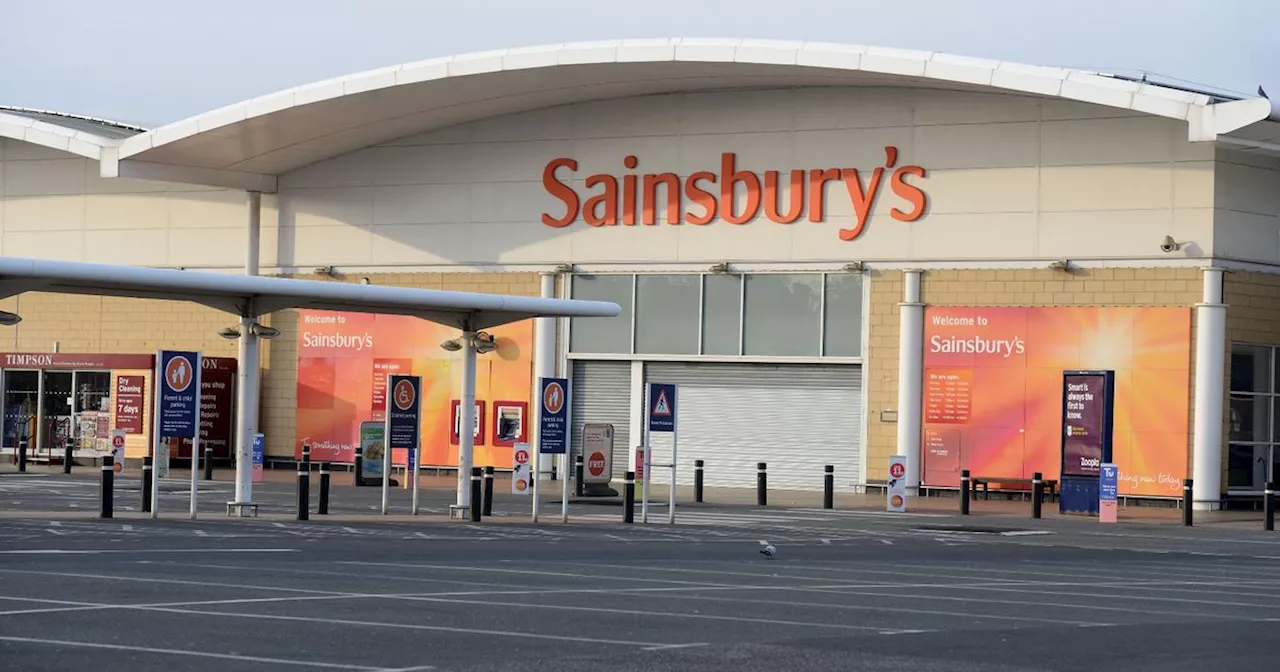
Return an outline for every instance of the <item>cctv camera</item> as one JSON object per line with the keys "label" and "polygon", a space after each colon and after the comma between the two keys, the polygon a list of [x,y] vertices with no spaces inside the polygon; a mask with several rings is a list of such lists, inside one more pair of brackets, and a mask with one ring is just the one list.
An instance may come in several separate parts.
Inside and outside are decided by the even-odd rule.
{"label": "cctv camera", "polygon": [[1169,253],[1179,250],[1181,246],[1170,236],[1165,236],[1160,245],[1160,249],[1162,252]]}

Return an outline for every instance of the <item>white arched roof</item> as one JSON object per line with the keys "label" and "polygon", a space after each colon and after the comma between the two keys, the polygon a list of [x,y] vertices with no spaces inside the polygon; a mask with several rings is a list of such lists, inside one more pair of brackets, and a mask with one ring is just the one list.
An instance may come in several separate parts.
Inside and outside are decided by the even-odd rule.
{"label": "white arched roof", "polygon": [[96,160],[100,159],[102,147],[117,145],[123,139],[145,132],[144,128],[103,119],[37,109],[0,106],[0,137],[12,139],[66,152]]}
{"label": "white arched roof", "polygon": [[698,90],[784,86],[894,86],[957,89],[1053,97],[1187,121],[1191,140],[1215,141],[1220,134],[1266,122],[1243,142],[1280,142],[1280,114],[1263,98],[1227,102],[1204,93],[1072,69],[1036,66],[928,52],[822,43],[735,39],[660,39],[573,43],[483,52],[399,65],[305,85],[210,111],[124,140],[116,150],[104,153],[103,174],[200,183],[273,192],[276,174],[396,138],[494,116],[597,99]]}

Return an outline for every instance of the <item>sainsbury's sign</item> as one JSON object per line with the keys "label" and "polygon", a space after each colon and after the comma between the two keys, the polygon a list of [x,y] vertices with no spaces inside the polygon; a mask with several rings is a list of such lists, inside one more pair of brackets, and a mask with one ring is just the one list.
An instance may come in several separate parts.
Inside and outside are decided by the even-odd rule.
{"label": "sainsbury's sign", "polygon": [[[722,153],[719,173],[696,171],[683,178],[671,172],[622,175],[594,174],[585,178],[584,187],[590,191],[585,200],[569,183],[579,163],[573,158],[555,158],[545,165],[542,181],[546,191],[564,204],[563,214],[542,213],[541,222],[556,229],[569,226],[580,218],[593,227],[656,225],[658,208],[664,208],[667,224],[707,225],[718,218],[730,224],[743,225],[757,218],[761,213],[772,222],[790,225],[806,215],[809,222],[823,222],[828,195],[827,182],[842,187],[855,213],[855,226],[839,230],[840,240],[851,241],[862,235],[876,202],[886,186],[898,201],[889,213],[896,221],[915,222],[926,211],[927,195],[921,187],[908,181],[908,177],[924,179],[927,171],[918,165],[897,166],[898,148],[887,145],[883,164],[869,171],[853,168],[797,169],[782,177],[779,170],[767,170],[762,175],[738,168],[735,153]],[[639,167],[637,156],[626,156],[622,164],[631,171]],[[570,173],[563,182],[559,170],[565,169]]]}

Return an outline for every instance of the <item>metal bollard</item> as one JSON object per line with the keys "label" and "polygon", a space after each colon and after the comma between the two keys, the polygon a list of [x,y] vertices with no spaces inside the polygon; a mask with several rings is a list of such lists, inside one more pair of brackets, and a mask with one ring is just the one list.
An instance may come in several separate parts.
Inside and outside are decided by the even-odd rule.
{"label": "metal bollard", "polygon": [[574,493],[576,497],[582,497],[584,488],[583,480],[584,476],[584,460],[583,455],[579,454],[574,458]]}
{"label": "metal bollard", "polygon": [[494,466],[486,466],[484,469],[484,504],[482,514],[484,516],[492,516],[492,509],[494,490]]}
{"label": "metal bollard", "polygon": [[100,505],[100,518],[113,518],[114,473],[114,465],[109,462],[103,462],[102,467]]}
{"label": "metal bollard", "polygon": [[320,464],[319,472],[320,480],[320,486],[318,501],[318,515],[325,515],[329,514],[330,474],[329,464],[326,462]]}
{"label": "metal bollard", "polygon": [[470,519],[473,522],[479,522],[481,518],[482,504],[481,500],[482,496],[482,469],[479,467],[472,467],[471,472],[471,486]]}
{"label": "metal bollard", "polygon": [[1183,526],[1193,526],[1193,479],[1184,479],[1183,486],[1183,498],[1182,502],[1183,512]]}
{"label": "metal bollard", "polygon": [[141,511],[147,513],[151,512],[152,506],[152,481],[153,457],[149,455],[144,457],[144,463],[142,469],[142,473],[141,496],[142,500],[141,505]]}
{"label": "metal bollard", "polygon": [[694,490],[695,502],[703,503],[704,463],[702,459],[695,460],[694,483]]}
{"label": "metal bollard", "polygon": [[299,464],[297,474],[297,487],[296,520],[302,521],[309,520],[309,485],[310,463],[310,447],[304,444],[302,454],[302,460]]}
{"label": "metal bollard", "polygon": [[624,501],[623,522],[629,524],[634,522],[635,476],[633,471],[626,471],[624,478]]}
{"label": "metal bollard", "polygon": [[204,461],[204,473],[203,480],[209,481],[213,481],[213,464],[212,462],[213,452],[212,448],[205,447],[203,457]]}
{"label": "metal bollard", "polygon": [[362,446],[357,446],[355,449],[354,462],[354,475],[352,481],[354,487],[360,487],[364,485],[362,476],[363,458]]}
{"label": "metal bollard", "polygon": [[27,471],[27,449],[28,447],[26,439],[18,443],[18,470],[21,474]]}
{"label": "metal bollard", "polygon": [[969,515],[970,505],[970,471],[966,469],[961,471],[961,477],[960,486],[961,490],[960,497],[960,515]]}
{"label": "metal bollard", "polygon": [[823,509],[833,509],[834,505],[834,465],[824,465],[824,484]]}
{"label": "metal bollard", "polygon": [[1276,483],[1273,481],[1267,481],[1264,492],[1264,508],[1265,520],[1264,529],[1267,531],[1274,531],[1275,527],[1276,491]]}
{"label": "metal bollard", "polygon": [[757,462],[757,506],[767,506],[767,464],[763,462]]}
{"label": "metal bollard", "polygon": [[68,474],[72,473],[73,453],[73,445],[69,440],[65,447],[63,467],[63,473]]}
{"label": "metal bollard", "polygon": [[1033,473],[1032,488],[1032,517],[1038,519],[1042,517],[1043,485],[1042,476],[1041,471]]}

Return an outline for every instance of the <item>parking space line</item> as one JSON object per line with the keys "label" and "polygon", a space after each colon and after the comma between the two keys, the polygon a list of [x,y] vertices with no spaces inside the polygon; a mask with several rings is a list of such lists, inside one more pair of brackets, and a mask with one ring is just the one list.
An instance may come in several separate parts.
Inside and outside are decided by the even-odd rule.
{"label": "parking space line", "polygon": [[[642,566],[592,563],[556,562],[521,560],[522,564],[553,564],[557,566],[570,565],[589,567],[600,567],[631,570],[713,574],[722,574],[730,576],[769,577],[822,582],[832,580],[828,577],[806,577],[794,575],[763,574],[728,571],[713,569],[705,569],[679,568],[667,566]],[[886,574],[894,576],[902,576],[904,572],[858,568],[857,572],[841,572],[850,573]],[[934,573],[927,576],[932,578],[949,579],[972,579],[981,577],[964,576]],[[1018,585],[1027,582],[1022,580],[1012,579],[997,579],[993,578],[988,581]],[[891,586],[894,582],[882,582]],[[863,583],[872,583],[868,581]]]}
{"label": "parking space line", "polygon": [[735,588],[732,584],[642,578],[623,576],[606,576],[560,572],[528,570],[523,570],[501,567],[490,568],[477,566],[465,566],[437,565],[406,563],[387,563],[340,561],[334,564],[369,566],[394,567],[416,569],[429,569],[465,572],[484,572],[556,577],[565,578],[576,578],[610,580],[705,587],[717,586]]}
{"label": "parking space line", "polygon": [[[978,587],[961,585],[947,586],[943,588],[959,590],[980,590],[998,592],[1027,593],[1041,595],[1058,595],[1076,597],[1094,597],[1110,599],[1122,598],[1126,600],[1169,602],[1181,604],[1202,604],[1225,607],[1242,607],[1256,609],[1273,609],[1280,610],[1280,605],[1271,605],[1235,602],[1218,601],[1133,595],[1122,595],[1044,590],[1041,586],[1051,586],[1055,584],[1032,584],[1024,587],[1014,588],[1003,586],[988,586]],[[1036,590],[1028,590],[1024,588],[1036,588]]]}
{"label": "parking space line", "polygon": [[149,653],[187,657],[206,658],[277,665],[287,665],[317,668],[373,672],[380,672],[380,668],[357,665],[340,664],[309,660],[301,660],[247,656],[242,655],[184,650],[155,648],[135,645],[125,645],[7,636],[0,635],[0,641],[20,643],[104,649],[120,651]]}

